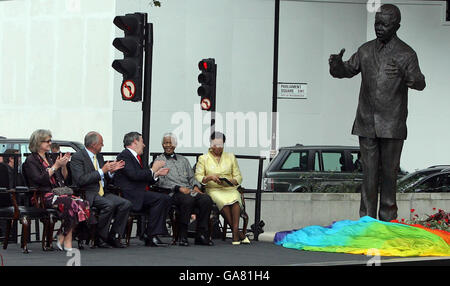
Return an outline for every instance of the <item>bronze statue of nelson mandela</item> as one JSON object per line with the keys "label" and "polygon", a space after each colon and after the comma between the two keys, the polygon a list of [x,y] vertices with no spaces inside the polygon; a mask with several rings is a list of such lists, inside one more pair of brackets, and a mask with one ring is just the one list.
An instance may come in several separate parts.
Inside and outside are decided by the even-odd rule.
{"label": "bronze statue of nelson mandela", "polygon": [[380,205],[378,215],[380,220],[389,221],[397,218],[396,183],[403,143],[407,136],[406,118],[407,119],[408,88],[423,90],[425,86],[425,79],[420,69],[417,56],[414,50],[397,37],[396,33],[400,26],[401,14],[397,6],[390,4],[383,4],[375,15],[375,26],[376,39],[363,44],[351,57],[348,61],[342,62],[343,48],[338,55],[331,55],[329,59],[330,73],[335,78],[350,78],[361,72],[362,79],[356,116],[351,134],[358,135],[364,176],[361,193],[360,217],[367,215],[377,219],[378,191],[380,195]]}

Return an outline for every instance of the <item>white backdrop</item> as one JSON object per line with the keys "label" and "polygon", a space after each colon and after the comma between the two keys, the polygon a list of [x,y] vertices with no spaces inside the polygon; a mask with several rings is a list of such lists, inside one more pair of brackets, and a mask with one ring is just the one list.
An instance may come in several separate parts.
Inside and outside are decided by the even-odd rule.
{"label": "white backdrop", "polygon": [[[184,144],[176,150],[180,152],[204,152],[207,148],[200,138],[206,131],[209,124],[204,112],[199,111],[197,93],[198,60],[213,57],[218,65],[217,110],[224,119],[222,128],[228,135],[228,150],[238,154],[258,154],[269,149],[266,143],[270,138],[271,126],[274,25],[274,0],[162,0],[162,7],[152,7],[149,0],[14,0],[0,2],[0,133],[0,137],[27,137],[37,128],[51,128],[54,138],[81,141],[88,131],[95,130],[104,134],[105,151],[121,151],[123,134],[131,130],[141,131],[141,104],[121,101],[120,90],[121,76],[111,68],[112,61],[122,55],[112,47],[112,40],[123,33],[112,24],[114,16],[135,12],[147,12],[154,27],[153,77],[150,152],[162,151],[160,142],[163,132],[178,131]],[[331,1],[280,1],[279,82],[303,82],[308,84],[307,99],[278,99],[279,120],[278,133],[279,145],[309,144],[358,145],[357,138],[350,134],[356,108],[361,76],[346,80],[333,79],[329,74],[327,60],[330,54],[346,48],[345,60],[364,42],[374,38],[373,26],[374,14],[366,11],[366,1],[359,0]],[[402,25],[398,35],[416,50],[428,86],[423,92],[410,91],[408,136],[400,164],[408,171],[450,161],[449,141],[450,135],[446,130],[450,120],[447,110],[450,103],[447,93],[450,88],[449,75],[450,26],[443,21],[445,6],[443,1],[381,1],[398,3],[402,13]],[[256,185],[256,164],[243,162],[240,166],[250,188]],[[233,119],[240,116],[248,120],[232,128]]]}

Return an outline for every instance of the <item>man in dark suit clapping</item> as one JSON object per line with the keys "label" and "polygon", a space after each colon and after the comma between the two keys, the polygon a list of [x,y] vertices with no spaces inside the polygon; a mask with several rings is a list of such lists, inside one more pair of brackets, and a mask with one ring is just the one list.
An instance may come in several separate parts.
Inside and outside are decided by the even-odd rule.
{"label": "man in dark suit clapping", "polygon": [[[98,237],[95,245],[103,248],[108,247],[105,242],[115,248],[122,248],[126,247],[119,240],[123,236],[131,208],[131,204],[129,201],[109,192],[106,187],[108,181],[113,177],[115,172],[123,168],[125,163],[122,161],[106,162],[105,164],[103,157],[100,153],[103,146],[103,138],[98,132],[89,132],[84,138],[85,149],[78,151],[73,155],[70,163],[70,167],[72,174],[73,183],[85,191],[86,199],[91,206],[99,209],[99,214],[97,227]],[[114,221],[110,231],[110,226],[112,219]]]}
{"label": "man in dark suit clapping", "polygon": [[137,132],[130,132],[125,135],[123,141],[125,149],[117,156],[117,161],[125,161],[125,167],[117,172],[114,178],[115,185],[121,188],[124,198],[128,199],[132,203],[134,211],[140,211],[145,210],[149,216],[149,221],[147,225],[145,241],[145,246],[161,246],[166,244],[161,242],[157,235],[167,234],[166,224],[166,219],[170,206],[170,197],[166,194],[149,191],[147,186],[153,184],[157,181],[159,176],[164,176],[168,174],[169,169],[163,167],[166,162],[160,161],[155,161],[151,169],[142,165],[141,156],[145,146],[142,136]]}

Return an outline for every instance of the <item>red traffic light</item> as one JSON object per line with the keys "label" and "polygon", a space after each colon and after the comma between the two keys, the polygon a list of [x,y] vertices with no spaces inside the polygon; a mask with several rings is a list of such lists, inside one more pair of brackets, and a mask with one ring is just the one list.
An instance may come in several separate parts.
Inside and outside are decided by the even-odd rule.
{"label": "red traffic light", "polygon": [[125,32],[125,35],[136,35],[142,37],[144,31],[145,19],[145,15],[141,13],[135,13],[133,14],[127,14],[124,16],[116,16],[113,21],[114,24],[119,28]]}
{"label": "red traffic light", "polygon": [[203,59],[205,60],[201,60],[198,65],[199,69],[199,70],[203,71],[207,71],[208,72],[213,70],[215,63],[214,64],[214,59]]}

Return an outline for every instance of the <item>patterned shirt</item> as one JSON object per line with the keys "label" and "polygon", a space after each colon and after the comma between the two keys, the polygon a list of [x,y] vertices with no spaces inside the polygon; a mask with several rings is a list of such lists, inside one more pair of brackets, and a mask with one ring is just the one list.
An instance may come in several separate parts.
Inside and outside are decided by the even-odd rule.
{"label": "patterned shirt", "polygon": [[159,176],[160,180],[157,184],[158,187],[169,189],[173,192],[178,191],[179,187],[185,187],[193,190],[194,186],[201,188],[201,184],[194,178],[194,172],[188,160],[183,156],[178,154],[174,154],[171,156],[164,154],[160,154],[154,161],[160,160],[166,162],[164,167],[169,169],[169,173],[165,176]]}

